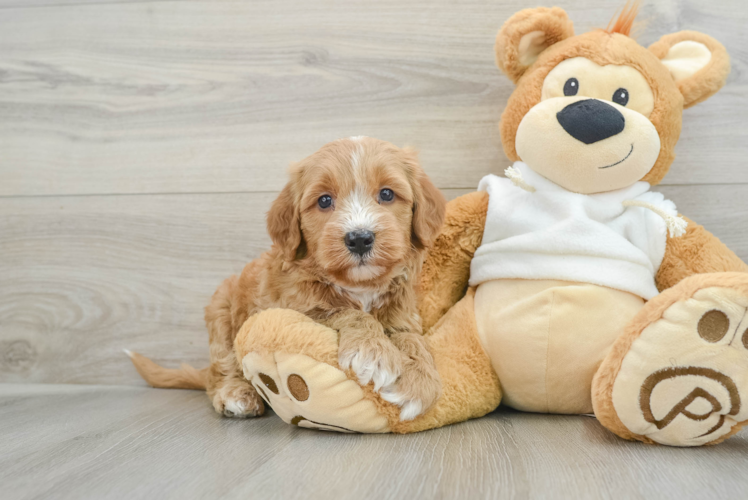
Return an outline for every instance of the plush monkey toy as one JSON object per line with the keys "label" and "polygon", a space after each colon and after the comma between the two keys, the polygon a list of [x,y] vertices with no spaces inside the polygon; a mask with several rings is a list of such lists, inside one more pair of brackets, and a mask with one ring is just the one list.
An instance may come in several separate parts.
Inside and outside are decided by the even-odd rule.
{"label": "plush monkey toy", "polygon": [[482,180],[478,191],[451,201],[444,229],[425,261],[420,307],[426,333],[443,383],[443,395],[433,408],[412,421],[400,421],[398,408],[382,400],[371,385],[361,387],[352,373],[338,369],[336,333],[291,310],[268,310],[247,320],[234,345],[247,377],[281,418],[294,425],[341,431],[410,433],[485,415],[502,403],[523,411],[572,414],[594,413],[602,425],[623,438],[679,446],[715,444],[736,433],[748,418],[748,267],[703,227],[678,215],[674,204],[650,188],[661,181],[673,161],[684,108],[702,102],[722,87],[729,72],[729,58],[723,46],[707,35],[688,31],[667,35],[647,49],[628,36],[636,13],[629,8],[609,28],[575,36],[571,22],[561,8],[536,8],[515,13],[499,31],[495,45],[497,65],[516,85],[499,124],[506,156],[516,161],[503,178],[491,175]]}

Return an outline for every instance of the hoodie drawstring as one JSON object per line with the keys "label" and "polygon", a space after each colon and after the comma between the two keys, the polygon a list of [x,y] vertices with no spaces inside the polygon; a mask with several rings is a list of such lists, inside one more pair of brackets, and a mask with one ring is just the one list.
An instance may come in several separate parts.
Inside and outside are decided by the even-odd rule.
{"label": "hoodie drawstring", "polygon": [[524,190],[532,193],[537,190],[532,186],[526,182],[524,180],[520,171],[511,166],[506,168],[504,172],[505,176],[518,187]]}
{"label": "hoodie drawstring", "polygon": [[662,217],[666,224],[669,233],[671,237],[679,237],[684,235],[688,224],[686,220],[679,216],[673,216],[653,204],[642,201],[634,200],[627,200],[622,202],[622,206],[634,206],[648,209]]}

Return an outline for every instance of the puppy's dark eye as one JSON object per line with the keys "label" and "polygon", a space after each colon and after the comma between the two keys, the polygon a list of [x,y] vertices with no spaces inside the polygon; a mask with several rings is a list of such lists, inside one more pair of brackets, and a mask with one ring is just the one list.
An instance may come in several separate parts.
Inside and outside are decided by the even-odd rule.
{"label": "puppy's dark eye", "polygon": [[389,202],[393,200],[395,195],[394,196],[394,192],[390,189],[386,188],[381,190],[379,195],[381,203],[382,202]]}
{"label": "puppy's dark eye", "polygon": [[318,205],[321,209],[325,209],[329,208],[332,204],[332,200],[331,196],[327,195],[322,195],[318,200]]}
{"label": "puppy's dark eye", "polygon": [[612,101],[622,106],[626,106],[629,100],[629,95],[628,91],[624,88],[620,88],[613,93]]}
{"label": "puppy's dark eye", "polygon": [[565,96],[574,96],[578,94],[579,88],[579,81],[575,78],[569,78],[565,83],[563,91]]}

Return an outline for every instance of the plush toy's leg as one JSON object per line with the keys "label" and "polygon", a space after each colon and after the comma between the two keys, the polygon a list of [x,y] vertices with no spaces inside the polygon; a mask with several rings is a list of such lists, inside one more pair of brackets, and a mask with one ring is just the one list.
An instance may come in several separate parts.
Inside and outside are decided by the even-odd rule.
{"label": "plush toy's leg", "polygon": [[497,408],[501,401],[501,392],[498,378],[491,365],[491,361],[481,345],[478,335],[474,307],[475,289],[469,289],[465,297],[452,307],[442,319],[430,330],[427,337],[429,349],[433,354],[436,366],[442,381],[442,396],[432,408],[423,415],[410,422],[399,422],[394,426],[395,432],[413,432],[434,428],[483,416]]}
{"label": "plush toy's leg", "polygon": [[748,273],[716,273],[696,275],[688,278],[649,301],[617,340],[596,374],[592,389],[593,406],[597,417],[604,426],[623,438],[676,446],[695,446],[718,443],[737,432],[748,420]]}
{"label": "plush toy's leg", "polygon": [[443,383],[443,395],[427,413],[411,421],[400,421],[400,408],[385,401],[373,389],[373,382],[362,388],[353,372],[340,370],[337,358],[338,341],[336,332],[296,312],[278,309],[265,311],[248,319],[236,338],[235,349],[246,377],[270,406],[284,421],[298,426],[345,432],[395,432],[400,433],[415,432],[481,416],[495,409],[501,401],[498,380],[478,339],[473,308],[473,295],[471,291],[461,302],[454,306],[429,335],[428,342]]}

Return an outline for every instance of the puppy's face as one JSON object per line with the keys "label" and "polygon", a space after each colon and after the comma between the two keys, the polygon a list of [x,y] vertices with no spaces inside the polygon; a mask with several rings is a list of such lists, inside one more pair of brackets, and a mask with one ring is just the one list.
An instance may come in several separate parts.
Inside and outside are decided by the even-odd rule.
{"label": "puppy's face", "polygon": [[291,180],[273,206],[268,216],[268,228],[274,243],[282,249],[286,260],[311,259],[334,282],[342,287],[361,288],[381,285],[403,271],[406,261],[417,252],[431,244],[443,221],[446,201],[424,174],[413,151],[398,148],[386,142],[364,137],[357,137],[329,143],[314,154],[292,167]]}

